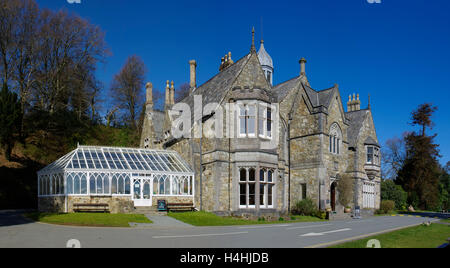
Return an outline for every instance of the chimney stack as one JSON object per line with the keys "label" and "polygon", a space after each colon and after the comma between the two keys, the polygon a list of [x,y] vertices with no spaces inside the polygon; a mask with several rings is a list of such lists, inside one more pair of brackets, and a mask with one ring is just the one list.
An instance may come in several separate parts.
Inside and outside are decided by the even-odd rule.
{"label": "chimney stack", "polygon": [[146,105],[153,105],[153,97],[152,93],[153,87],[152,83],[148,82],[146,85]]}
{"label": "chimney stack", "polygon": [[170,105],[174,105],[175,103],[175,90],[174,83],[172,80],[171,84],[170,95]]}
{"label": "chimney stack", "polygon": [[305,76],[306,74],[306,64],[307,62],[305,58],[303,58],[299,61],[300,65],[300,70],[301,68],[300,74],[301,76]]}
{"label": "chimney stack", "polygon": [[190,90],[191,92],[197,87],[196,82],[196,70],[197,64],[195,60],[192,60],[189,62],[190,66]]}
{"label": "chimney stack", "polygon": [[170,104],[170,82],[168,79],[166,83],[165,99],[165,104],[166,110]]}
{"label": "chimney stack", "polygon": [[357,111],[359,111],[361,106],[360,95],[358,94],[353,94],[353,99],[351,94],[349,97],[349,100],[347,104],[347,108],[348,112]]}

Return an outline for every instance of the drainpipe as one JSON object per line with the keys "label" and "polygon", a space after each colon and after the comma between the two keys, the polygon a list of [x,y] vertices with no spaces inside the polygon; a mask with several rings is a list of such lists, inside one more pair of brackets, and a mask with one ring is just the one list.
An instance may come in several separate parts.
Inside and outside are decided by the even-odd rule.
{"label": "drainpipe", "polygon": [[290,131],[292,118],[292,114],[289,114],[288,127],[288,140],[287,138],[288,144],[288,214],[292,213],[291,212],[291,140]]}

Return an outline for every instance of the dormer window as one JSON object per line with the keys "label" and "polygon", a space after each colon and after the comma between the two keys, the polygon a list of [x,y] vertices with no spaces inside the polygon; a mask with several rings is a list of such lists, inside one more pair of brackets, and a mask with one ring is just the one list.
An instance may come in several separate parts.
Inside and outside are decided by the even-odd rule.
{"label": "dormer window", "polygon": [[339,155],[341,150],[340,149],[342,140],[342,136],[340,128],[338,124],[336,123],[332,125],[330,129],[329,139],[329,149],[330,153]]}

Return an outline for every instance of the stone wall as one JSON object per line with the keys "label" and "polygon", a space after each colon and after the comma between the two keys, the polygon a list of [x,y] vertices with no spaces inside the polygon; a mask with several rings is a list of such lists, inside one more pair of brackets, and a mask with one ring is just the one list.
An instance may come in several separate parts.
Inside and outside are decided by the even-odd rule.
{"label": "stone wall", "polygon": [[65,197],[63,196],[59,196],[57,197],[39,197],[38,200],[38,208],[39,212],[63,213],[65,212]]}

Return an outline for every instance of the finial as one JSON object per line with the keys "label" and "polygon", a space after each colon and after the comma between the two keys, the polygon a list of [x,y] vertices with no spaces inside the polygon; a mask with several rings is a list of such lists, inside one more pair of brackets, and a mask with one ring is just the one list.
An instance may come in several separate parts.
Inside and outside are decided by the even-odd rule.
{"label": "finial", "polygon": [[174,81],[172,81],[171,84],[171,89],[174,89]]}
{"label": "finial", "polygon": [[168,80],[167,79],[166,86],[167,89],[170,88],[170,81]]}
{"label": "finial", "polygon": [[369,93],[368,98],[368,108],[370,111],[371,107],[371,96]]}
{"label": "finial", "polygon": [[251,52],[256,52],[255,43],[255,29],[253,26],[252,31],[252,39]]}

